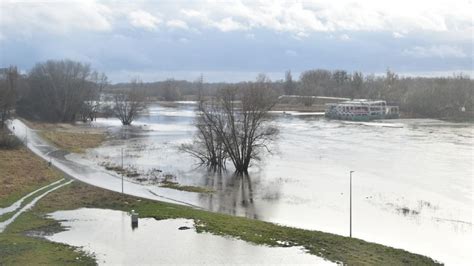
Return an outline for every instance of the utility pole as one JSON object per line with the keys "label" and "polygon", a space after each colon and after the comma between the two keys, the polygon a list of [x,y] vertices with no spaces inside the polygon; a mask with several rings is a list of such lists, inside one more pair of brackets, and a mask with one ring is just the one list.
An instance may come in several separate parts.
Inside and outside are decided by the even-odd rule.
{"label": "utility pole", "polygon": [[350,171],[350,236],[352,239],[352,173],[355,171]]}
{"label": "utility pole", "polygon": [[121,148],[121,169],[122,181],[121,186],[122,184],[122,195],[124,192],[124,170],[123,166],[124,168],[123,163],[123,148]]}

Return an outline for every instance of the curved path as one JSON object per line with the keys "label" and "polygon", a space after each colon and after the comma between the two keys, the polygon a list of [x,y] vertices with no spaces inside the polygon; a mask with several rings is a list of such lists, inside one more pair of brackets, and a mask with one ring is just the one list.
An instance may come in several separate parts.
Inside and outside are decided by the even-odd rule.
{"label": "curved path", "polygon": [[9,206],[4,208],[0,208],[0,216],[4,214],[12,212],[17,210],[22,204],[25,200],[26,199],[40,191],[41,191],[47,188],[55,185],[62,182],[64,179],[64,178],[59,180],[42,187],[26,195],[20,199]]}
{"label": "curved path", "polygon": [[[93,162],[72,160],[68,159],[67,152],[58,149],[50,144],[39,136],[34,129],[30,128],[21,121],[15,118],[8,126],[11,131],[19,138],[20,138],[31,151],[45,160],[51,162],[53,166],[60,170],[72,178],[76,179],[97,187],[117,192],[122,192],[122,178],[115,174],[105,170],[100,166]],[[124,193],[130,195],[150,199],[190,206],[200,208],[199,197],[198,193],[186,192],[152,186],[143,185],[131,182],[125,179],[123,181]]]}
{"label": "curved path", "polygon": [[[30,209],[42,198],[48,194],[53,191],[69,184],[73,182],[75,180],[69,180],[69,181],[62,183],[55,182],[49,185],[55,185],[50,189],[38,196],[28,203],[11,217],[7,220],[2,222],[0,222],[0,233],[1,233],[5,230],[7,226],[13,222],[19,215],[26,211]],[[41,190],[46,187],[44,187],[39,190]]]}

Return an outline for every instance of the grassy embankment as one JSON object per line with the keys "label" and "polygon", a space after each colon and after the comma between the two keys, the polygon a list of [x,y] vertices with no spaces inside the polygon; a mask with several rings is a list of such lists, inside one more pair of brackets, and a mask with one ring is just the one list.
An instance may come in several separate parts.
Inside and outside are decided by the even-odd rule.
{"label": "grassy embankment", "polygon": [[25,195],[33,191],[54,181],[61,179],[62,175],[48,167],[47,163],[37,157],[24,147],[21,147],[16,149],[0,150],[0,208],[8,206]]}
{"label": "grassy embankment", "polygon": [[[78,182],[74,183],[50,194],[38,203],[31,211],[20,216],[7,230],[0,238],[0,257],[8,264],[12,262],[28,262],[27,258],[41,257],[43,262],[58,262],[59,257],[63,262],[72,257],[73,250],[67,248],[63,245],[50,243],[40,239],[26,237],[24,233],[39,231],[55,232],[61,229],[57,221],[45,218],[45,214],[58,210],[65,210],[83,207],[115,209],[126,211],[134,210],[138,211],[141,217],[153,217],[157,219],[184,218],[194,219],[197,232],[208,232],[219,235],[233,236],[253,243],[274,246],[290,246],[299,245],[303,246],[312,254],[318,255],[333,261],[342,261],[350,264],[391,265],[409,264],[414,265],[427,265],[436,264],[431,259],[405,251],[363,241],[326,233],[292,228],[256,220],[209,212],[172,204],[153,201],[127,196],[97,188]],[[81,253],[76,256],[81,258]]]}
{"label": "grassy embankment", "polygon": [[[303,246],[311,253],[333,261],[340,261],[353,265],[398,265],[402,264],[419,265],[431,265],[436,263],[430,258],[377,244],[326,233],[286,227],[266,222],[199,210],[188,207],[166,203],[147,200],[123,195],[87,185],[77,181],[72,184],[51,193],[45,197],[31,210],[23,214],[0,235],[0,264],[11,264],[24,265],[33,263],[38,264],[94,264],[93,258],[72,247],[29,236],[33,232],[55,232],[63,229],[57,221],[47,218],[45,214],[58,210],[68,210],[84,207],[113,209],[127,211],[134,209],[140,213],[140,217],[153,217],[157,219],[184,218],[193,219],[198,232],[209,232],[215,234],[236,237],[257,244],[263,244],[271,246]],[[11,162],[4,162],[1,169],[7,169],[11,176],[15,177],[10,187],[2,196],[1,200],[8,198],[12,200],[41,186],[36,185],[36,181],[26,181],[34,173],[44,169],[42,176],[46,179],[45,183],[58,179],[60,174],[53,170],[45,167],[47,162],[42,161],[23,149],[14,150],[16,158],[26,160],[29,172],[24,172],[24,165]],[[30,182],[32,188],[23,190],[22,184]],[[6,154],[4,150],[0,150],[1,156],[14,156]]]}
{"label": "grassy embankment", "polygon": [[31,128],[35,129],[39,134],[43,138],[59,148],[70,152],[79,153],[83,153],[87,149],[97,147],[105,140],[105,133],[103,130],[95,128],[80,127],[70,124],[57,124],[41,123],[24,120],[21,120]]}

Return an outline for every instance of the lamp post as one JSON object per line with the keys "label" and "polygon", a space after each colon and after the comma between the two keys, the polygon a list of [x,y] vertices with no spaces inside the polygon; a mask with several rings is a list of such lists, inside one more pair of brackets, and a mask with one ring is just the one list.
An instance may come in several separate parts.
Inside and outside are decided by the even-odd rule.
{"label": "lamp post", "polygon": [[350,236],[352,239],[352,173],[355,171],[350,171]]}
{"label": "lamp post", "polygon": [[122,177],[121,183],[122,191],[122,195],[124,192],[124,175],[123,160],[123,148],[121,148],[121,176],[122,174],[121,178]]}

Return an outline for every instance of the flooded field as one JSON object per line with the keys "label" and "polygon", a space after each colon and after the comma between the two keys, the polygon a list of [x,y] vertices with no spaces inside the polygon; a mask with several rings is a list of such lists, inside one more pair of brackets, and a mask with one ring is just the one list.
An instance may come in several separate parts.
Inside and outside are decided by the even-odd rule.
{"label": "flooded field", "polygon": [[159,264],[163,265],[178,264],[205,264],[210,265],[227,264],[231,262],[239,262],[239,264],[284,264],[333,265],[331,263],[308,253],[297,247],[272,247],[253,245],[241,240],[204,233],[196,233],[192,220],[181,219],[163,220],[158,221],[152,218],[139,219],[138,227],[132,229],[129,215],[121,211],[98,209],[80,209],[71,211],[60,211],[50,214],[52,218],[59,220],[68,230],[47,237],[49,240],[80,247],[85,251],[94,254],[99,265],[148,265]]}
{"label": "flooded field", "polygon": [[208,187],[217,191],[211,194],[200,194],[160,188],[156,193],[210,210],[244,216],[302,228],[319,230],[344,235],[349,234],[349,171],[353,170],[353,236],[359,238],[423,254],[448,264],[473,264],[471,252],[473,247],[472,230],[473,156],[474,128],[473,124],[453,123],[426,119],[394,120],[366,123],[331,121],[315,115],[274,114],[275,122],[282,132],[271,153],[265,157],[264,161],[252,167],[249,179],[235,178],[231,173],[216,175],[199,168],[191,157],[178,151],[180,145],[191,141],[194,132],[193,121],[195,115],[193,104],[187,103],[174,107],[152,106],[148,114],[140,118],[132,127],[122,128],[117,119],[100,119],[92,126],[107,127],[114,138],[101,147],[90,151],[85,155],[68,155],[67,159],[84,164],[92,162],[97,167],[106,163],[121,165],[121,149],[124,148],[124,165],[144,174],[159,170],[175,177],[180,184]]}

